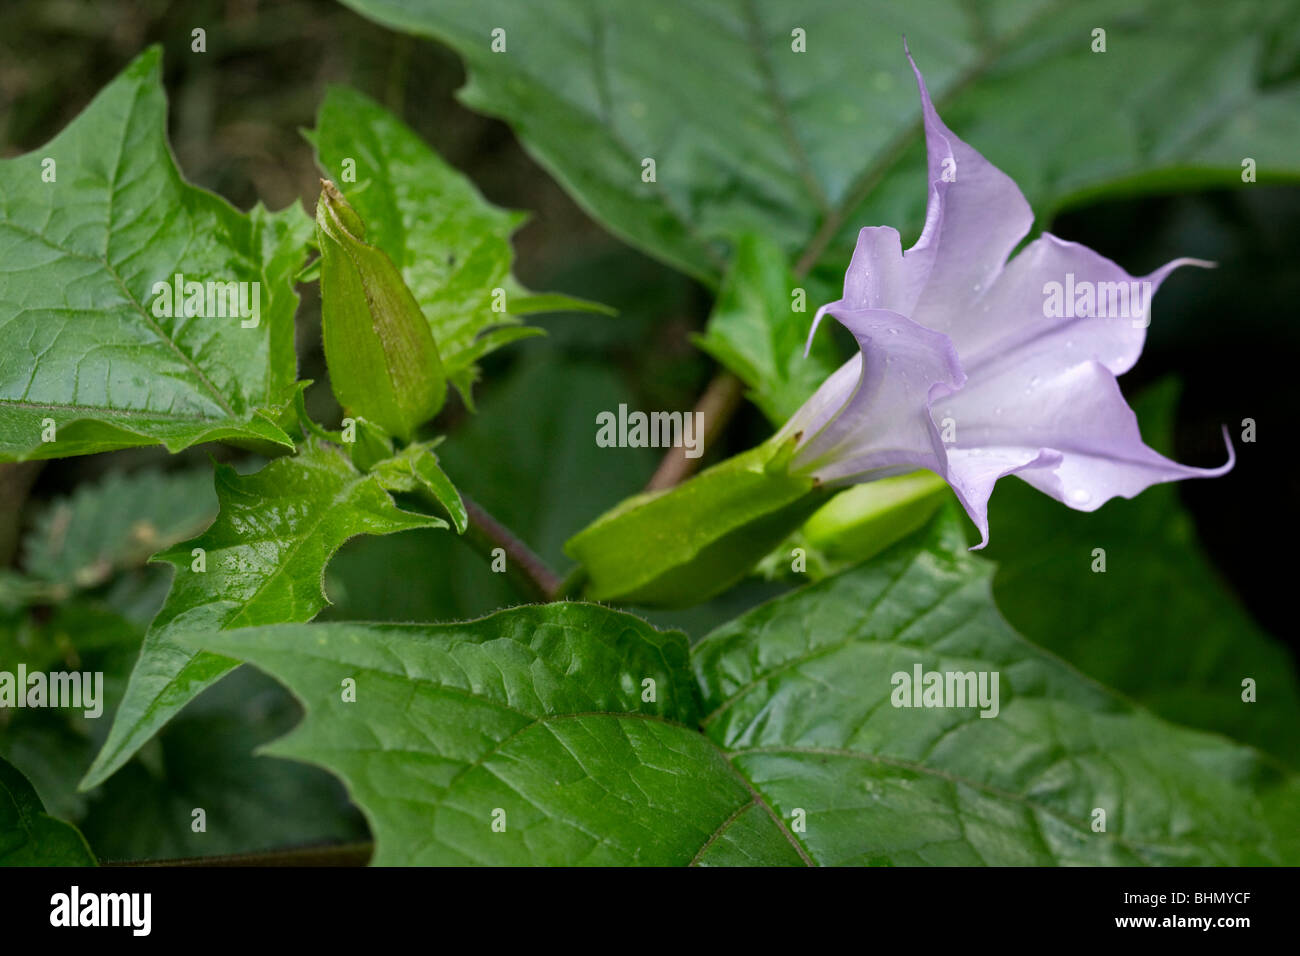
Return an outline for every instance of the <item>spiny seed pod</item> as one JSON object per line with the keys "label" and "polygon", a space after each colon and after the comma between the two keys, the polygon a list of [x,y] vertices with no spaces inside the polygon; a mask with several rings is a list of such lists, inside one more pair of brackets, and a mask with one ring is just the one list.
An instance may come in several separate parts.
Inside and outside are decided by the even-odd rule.
{"label": "spiny seed pod", "polygon": [[322,257],[320,275],[324,348],[334,394],[347,413],[369,420],[406,442],[418,426],[436,415],[445,401],[446,377],[429,324],[394,263],[382,250],[365,243],[365,224],[332,182],[324,179],[316,211],[317,234]]}

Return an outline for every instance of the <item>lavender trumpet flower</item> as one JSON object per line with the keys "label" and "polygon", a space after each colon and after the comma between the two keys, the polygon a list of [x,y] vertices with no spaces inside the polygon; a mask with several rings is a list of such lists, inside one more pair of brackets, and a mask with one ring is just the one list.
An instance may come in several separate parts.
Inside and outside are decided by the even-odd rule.
{"label": "lavender trumpet flower", "polygon": [[997,479],[1013,474],[1075,510],[1093,511],[1114,496],[1132,497],[1154,483],[1224,474],[1236,461],[1225,430],[1229,461],[1212,470],[1185,466],[1156,453],[1142,442],[1135,415],[1121,394],[1116,377],[1132,367],[1142,351],[1153,293],[1170,272],[1182,265],[1213,266],[1197,259],[1178,259],[1138,279],[1094,251],[1045,233],[1007,261],[1034,221],[1030,206],[1013,181],[950,131],[935,112],[921,73],[908,53],[922,99],[930,186],[926,222],[918,242],[904,254],[897,231],[889,227],[862,228],[845,280],[843,296],[818,310],[808,340],[828,313],[853,333],[861,351],[832,374],[782,429],[777,440],[798,436],[789,474],[810,476],[832,488],[922,469],[933,471],[949,484],[988,544],[987,504]]}

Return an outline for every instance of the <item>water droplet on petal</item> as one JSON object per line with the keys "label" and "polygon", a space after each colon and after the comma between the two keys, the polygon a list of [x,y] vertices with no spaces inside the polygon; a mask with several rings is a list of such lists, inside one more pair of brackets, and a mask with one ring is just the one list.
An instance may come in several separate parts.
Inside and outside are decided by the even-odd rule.
{"label": "water droplet on petal", "polygon": [[897,329],[893,328],[890,328],[887,330],[890,335],[898,335],[899,333]]}
{"label": "water droplet on petal", "polygon": [[1086,490],[1081,488],[1077,488],[1070,491],[1068,495],[1070,501],[1079,504],[1087,504],[1091,499],[1091,494]]}

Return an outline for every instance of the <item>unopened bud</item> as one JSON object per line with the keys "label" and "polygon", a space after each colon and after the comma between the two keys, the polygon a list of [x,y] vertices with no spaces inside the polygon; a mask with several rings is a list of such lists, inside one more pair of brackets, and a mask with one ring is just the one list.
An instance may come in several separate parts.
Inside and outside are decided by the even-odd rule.
{"label": "unopened bud", "polygon": [[445,402],[446,378],[430,325],[392,260],[381,250],[365,243],[365,224],[331,181],[323,180],[316,212],[317,235],[321,253],[320,283],[324,348],[334,394],[347,413],[369,420],[404,441],[409,440],[417,427],[435,416]]}

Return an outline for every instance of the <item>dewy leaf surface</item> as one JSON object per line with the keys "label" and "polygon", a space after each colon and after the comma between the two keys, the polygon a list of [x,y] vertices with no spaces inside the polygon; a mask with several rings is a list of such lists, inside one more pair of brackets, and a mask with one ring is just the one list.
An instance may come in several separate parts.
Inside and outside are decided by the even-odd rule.
{"label": "dewy leaf surface", "polygon": [[[990,565],[966,552],[960,524],[950,507],[935,523],[870,563],[762,606],[711,634],[688,656],[683,635],[656,631],[634,616],[596,605],[558,604],[509,609],[474,622],[439,625],[293,625],[185,635],[182,642],[252,662],[287,684],[308,710],[304,723],[269,752],[322,765],[339,775],[373,824],[379,863],[918,864],[1002,864],[1295,863],[1300,789],[1293,777],[1250,748],[1171,725],[1095,684],[1015,634],[996,613],[989,592]],[[892,675],[920,664],[927,670],[996,671],[1000,676],[999,715],[987,720],[971,708],[894,708]],[[356,680],[356,702],[341,699],[344,679]],[[1096,809],[1106,810],[1106,831],[1093,830]]]}
{"label": "dewy leaf surface", "polygon": [[[472,182],[445,162],[399,119],[354,89],[331,86],[319,111],[316,131],[310,135],[323,169],[336,180],[367,226],[367,242],[384,251],[393,261],[429,321],[448,378],[467,398],[478,373],[477,359],[515,339],[542,334],[539,328],[521,326],[519,316],[538,312],[593,308],[587,303],[560,295],[532,296],[512,276],[511,234],[524,223],[525,214],[500,209],[486,202]],[[355,183],[348,182],[347,162],[355,164]]]}
{"label": "dewy leaf surface", "polygon": [[[82,784],[83,790],[105,780],[183,706],[235,666],[236,661],[178,645],[171,636],[178,631],[198,627],[218,629],[308,620],[328,604],[321,584],[325,565],[343,543],[357,534],[385,534],[425,527],[447,527],[441,519],[399,510],[375,477],[360,473],[336,447],[309,440],[297,456],[276,459],[254,475],[241,476],[227,466],[219,466],[215,478],[221,512],[205,533],[156,556],[176,567],[171,591],[149,630],[108,739]],[[203,572],[195,570],[196,549],[202,549]]]}
{"label": "dewy leaf surface", "polygon": [[[273,214],[258,206],[245,216],[217,196],[183,182],[166,142],[166,103],[160,77],[160,52],[156,47],[142,54],[51,142],[27,155],[0,161],[0,333],[9,344],[0,357],[0,460],[63,457],[160,442],[172,451],[215,439],[292,442],[270,417],[291,398],[296,375],[292,323],[297,302],[291,278],[303,259],[312,224],[296,206]],[[154,283],[173,283],[176,277],[206,283],[243,283],[250,318],[229,314],[230,299],[221,302],[226,314],[187,315],[171,301],[169,311],[156,301]],[[250,327],[254,288],[258,284],[257,325]],[[54,422],[56,440],[47,442],[46,419]]]}
{"label": "dewy leaf surface", "polygon": [[[801,267],[821,262],[820,279],[837,288],[859,226],[886,224],[919,233],[926,199],[919,102],[901,48],[905,33],[947,124],[1019,184],[1043,222],[1064,205],[1101,196],[1204,185],[1239,186],[1242,157],[1256,158],[1262,176],[1293,181],[1300,171],[1296,124],[1282,119],[1300,110],[1300,81],[1292,68],[1266,72],[1267,39],[1299,15],[1296,1],[1120,0],[1084,4],[1047,0],[978,4],[952,0],[827,0],[801,8],[779,0],[659,0],[649,3],[567,0],[535,4],[504,0],[343,0],[348,6],[392,28],[433,37],[460,52],[470,77],[461,97],[471,107],[507,121],[530,151],[585,208],[619,236],[709,283],[720,279],[735,238],[748,230],[769,236]],[[1107,52],[1092,53],[1092,29],[1107,27]],[[655,159],[655,181],[643,179],[643,160]],[[504,30],[505,51],[493,51],[493,30]],[[806,52],[793,51],[801,29]]]}
{"label": "dewy leaf surface", "polygon": [[0,758],[0,866],[94,866],[96,861],[82,835],[72,826],[47,814],[35,790],[22,774],[6,761]]}

